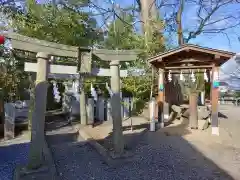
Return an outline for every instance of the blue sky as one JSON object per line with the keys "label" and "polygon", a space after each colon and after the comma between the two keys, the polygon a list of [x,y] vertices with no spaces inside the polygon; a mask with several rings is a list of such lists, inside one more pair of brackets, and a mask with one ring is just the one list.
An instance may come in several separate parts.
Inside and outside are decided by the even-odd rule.
{"label": "blue sky", "polygon": [[[207,47],[219,49],[236,52],[240,52],[240,40],[239,42],[238,38],[240,35],[240,25],[239,27],[231,29],[227,31],[225,31],[227,35],[227,36],[223,34],[202,34],[195,39],[193,39],[190,43],[201,45]],[[196,9],[193,5],[189,5],[189,6],[185,8],[184,16],[183,25],[186,29],[193,29],[195,28],[197,24],[196,15]],[[234,15],[238,13],[239,17],[240,15],[240,2],[239,4],[229,5],[231,6],[226,6],[220,9],[218,9],[220,10],[214,14],[216,15],[212,17],[216,20],[221,16],[225,16],[229,14],[233,14]],[[115,3],[119,4],[121,7],[128,6],[132,4],[133,4],[134,0],[115,0]],[[214,26],[225,27],[227,23],[231,23],[230,22],[222,21],[214,25]]]}

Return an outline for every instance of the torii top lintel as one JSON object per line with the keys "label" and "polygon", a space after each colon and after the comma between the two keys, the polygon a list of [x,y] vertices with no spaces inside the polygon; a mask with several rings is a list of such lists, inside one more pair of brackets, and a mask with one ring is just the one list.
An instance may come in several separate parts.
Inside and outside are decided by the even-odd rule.
{"label": "torii top lintel", "polygon": [[[5,33],[4,36],[9,39],[11,39],[12,47],[13,49],[17,49],[25,51],[34,52],[46,52],[53,56],[58,56],[67,57],[78,58],[80,52],[91,52],[91,48],[73,46],[65,45],[57,43],[45,41],[46,40],[41,40],[34,38],[32,38],[15,33]],[[111,61],[115,60],[122,61],[132,61],[136,59],[139,53],[138,50],[132,51],[134,50],[117,50],[119,51],[114,50],[98,49],[93,49],[92,52],[95,56],[99,57],[101,60],[106,61]]]}
{"label": "torii top lintel", "polygon": [[235,53],[216,49],[208,48],[203,47],[191,44],[186,44],[184,45],[179,47],[171,50],[149,58],[148,61],[150,64],[157,68],[168,69],[204,69],[202,68],[206,69],[211,68],[214,64],[215,66],[219,66],[221,65],[227,61],[235,55]]}

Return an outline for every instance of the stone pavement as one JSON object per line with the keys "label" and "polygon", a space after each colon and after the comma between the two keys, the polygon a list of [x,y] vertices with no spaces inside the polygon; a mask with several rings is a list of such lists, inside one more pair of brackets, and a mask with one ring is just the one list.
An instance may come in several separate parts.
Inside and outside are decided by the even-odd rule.
{"label": "stone pavement", "polygon": [[[187,129],[185,124],[181,124],[181,128],[184,129],[180,134],[170,135],[165,133],[161,130],[157,132],[148,132],[143,135],[141,141],[138,142],[134,151],[135,155],[130,163],[128,162],[123,166],[113,168],[105,164],[102,158],[92,147],[85,143],[75,144],[68,146],[53,146],[52,149],[59,176],[61,180],[74,179],[78,180],[85,179],[162,179],[175,179],[179,180],[184,179],[236,179],[240,179],[240,156],[240,149],[236,147],[231,146],[230,139],[228,139],[228,134],[223,127],[220,133],[223,135],[219,137],[214,137],[210,135],[210,128],[206,131],[190,131]],[[101,135],[103,139],[109,133],[106,131]],[[99,129],[95,135],[96,135],[104,129]],[[222,143],[227,140],[229,144],[224,144]],[[139,133],[134,134],[130,134],[130,136],[134,136]],[[220,118],[220,122],[222,126],[222,121]],[[171,129],[172,132],[176,131],[176,130]]]}
{"label": "stone pavement", "polygon": [[0,142],[0,180],[9,180],[13,179],[13,173],[15,168],[20,164],[26,164],[27,162],[27,158],[29,147],[29,139],[27,134],[26,133],[18,137],[13,140],[3,141]]}
{"label": "stone pavement", "polygon": [[61,180],[68,180],[72,179],[79,180],[94,179],[103,180],[114,179],[118,180],[127,179],[137,180],[141,179],[180,180],[184,180],[189,179],[193,180],[204,179],[212,179],[227,180],[233,179],[222,170],[196,150],[187,142],[179,136],[166,136],[162,133],[149,133],[151,132],[145,134],[143,138],[136,148],[134,157],[132,161],[127,163],[123,166],[112,168],[107,166],[96,151],[88,145],[79,145],[68,147],[57,148],[56,145],[53,149],[53,154],[59,175]]}
{"label": "stone pavement", "polygon": [[[214,137],[210,135],[210,128],[206,131],[190,131],[186,128],[185,124],[181,124],[180,129],[182,129],[180,134],[173,134],[179,131],[171,126],[165,128],[166,131],[161,130],[156,132],[146,132],[136,144],[136,146],[133,150],[135,154],[131,162],[126,162],[124,165],[113,168],[105,164],[101,156],[86,142],[77,135],[77,126],[66,126],[53,129],[47,132],[48,139],[52,152],[59,180],[80,180],[95,179],[99,180],[106,179],[106,180],[113,179],[119,180],[126,179],[142,179],[179,180],[192,179],[190,180],[215,179],[222,180],[240,179],[240,147],[238,143],[235,143],[239,134],[240,121],[238,119],[238,108],[232,107],[224,107],[220,106],[220,112],[229,118],[228,119],[220,118],[220,137]],[[28,147],[26,139],[25,144],[15,145],[5,146],[13,142],[0,142],[0,180],[6,180],[12,179],[13,170],[17,163],[25,164],[27,157]],[[132,133],[124,136],[136,136],[138,132]],[[168,131],[175,132],[172,134],[165,133]]]}
{"label": "stone pavement", "polygon": [[[240,135],[240,106],[228,105],[220,105],[219,112],[220,110],[220,118],[219,116],[220,124],[220,134],[222,129],[223,134],[222,137],[224,136],[226,137],[221,139],[223,139],[223,144],[227,144],[230,146],[237,147],[235,148],[240,148],[240,143],[239,139]],[[221,134],[220,135],[221,137]]]}

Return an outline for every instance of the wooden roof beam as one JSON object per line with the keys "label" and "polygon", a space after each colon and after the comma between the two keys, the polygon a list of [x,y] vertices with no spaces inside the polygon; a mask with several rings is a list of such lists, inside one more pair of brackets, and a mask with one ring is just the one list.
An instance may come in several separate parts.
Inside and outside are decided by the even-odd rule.
{"label": "wooden roof beam", "polygon": [[193,58],[189,58],[187,59],[178,59],[175,61],[166,61],[166,64],[176,64],[191,63],[195,63],[199,62],[203,63],[202,62],[206,63],[210,62],[209,63],[213,61],[211,60],[212,61],[208,60],[206,60],[202,61],[204,60],[200,60]]}
{"label": "wooden roof beam", "polygon": [[158,61],[158,59],[161,59],[172,56],[172,55],[177,54],[184,51],[190,52],[191,51],[195,51],[203,54],[207,54],[219,56],[222,58],[230,59],[231,57],[235,55],[235,53],[221,50],[208,48],[203,47],[195,45],[190,44],[186,44],[182,46],[175,49],[173,49],[169,51],[162,53],[152,57],[148,58],[149,63],[153,63],[154,61]]}
{"label": "wooden roof beam", "polygon": [[165,67],[166,70],[174,70],[189,69],[209,69],[213,67],[212,65],[206,65],[202,66],[184,66],[170,67]]}

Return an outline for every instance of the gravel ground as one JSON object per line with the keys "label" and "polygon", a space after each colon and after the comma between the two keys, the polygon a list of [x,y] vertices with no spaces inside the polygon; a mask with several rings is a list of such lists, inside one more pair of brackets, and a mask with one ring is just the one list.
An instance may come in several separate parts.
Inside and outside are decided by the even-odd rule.
{"label": "gravel ground", "polygon": [[111,168],[106,165],[96,151],[88,145],[80,146],[63,146],[59,148],[55,146],[52,148],[57,170],[62,180],[89,180],[87,179],[107,180],[111,179],[118,180],[130,179],[133,180],[146,179],[175,180],[187,180],[185,179],[198,180],[211,179],[224,180],[233,179],[224,172],[213,163],[198,152],[182,138],[177,136],[173,136],[169,137],[164,135],[160,136],[156,133],[146,133],[136,149],[136,154],[131,162],[127,163],[123,167]]}
{"label": "gravel ground", "polygon": [[13,176],[13,172],[17,164],[25,164],[27,161],[27,155],[29,148],[29,143],[23,143],[21,144],[14,144],[7,146],[0,146],[0,180],[12,180]]}

